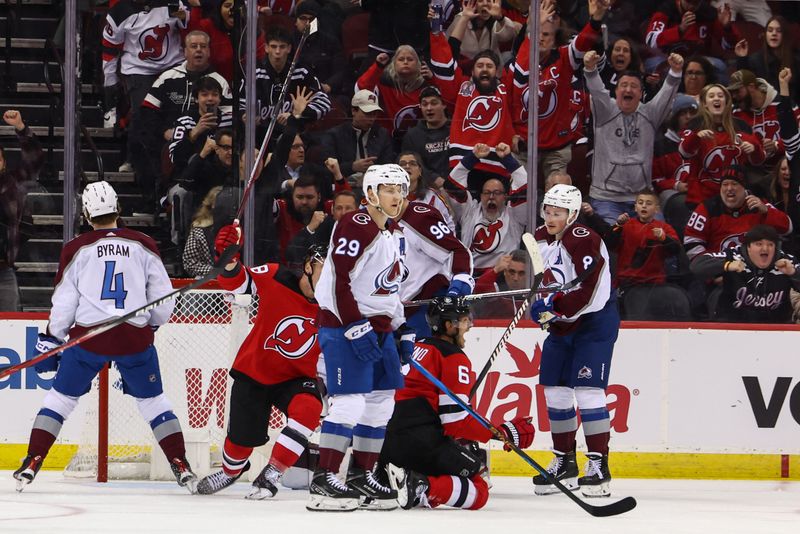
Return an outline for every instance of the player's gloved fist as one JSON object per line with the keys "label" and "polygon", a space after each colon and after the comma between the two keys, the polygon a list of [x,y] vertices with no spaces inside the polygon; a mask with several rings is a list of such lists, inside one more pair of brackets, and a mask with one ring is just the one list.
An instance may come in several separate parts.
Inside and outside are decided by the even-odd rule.
{"label": "player's gloved fist", "polygon": [[[217,260],[228,247],[236,245],[241,245],[243,242],[242,228],[237,224],[222,226],[217,235],[215,241],[215,249]],[[239,256],[238,254],[231,259],[234,261],[238,260]]]}
{"label": "player's gloved fist", "polygon": [[416,335],[414,329],[404,323],[399,329],[395,331],[395,336],[397,341],[400,358],[402,363],[409,363],[413,354]]}
{"label": "player's gloved fist", "polygon": [[349,340],[352,348],[356,356],[361,360],[367,362],[373,362],[381,360],[382,354],[376,333],[367,319],[363,319],[348,325],[344,333],[345,337]]}
{"label": "player's gloved fist", "polygon": [[[47,334],[38,334],[37,342],[34,347],[35,355],[43,354],[56,348],[64,343],[60,340]],[[57,370],[60,358],[60,354],[56,355],[41,361],[34,366],[34,369],[39,373],[53,372]]]}
{"label": "player's gloved fist", "polygon": [[455,276],[451,281],[449,287],[447,291],[447,296],[464,296],[469,295],[473,292],[474,281],[472,285],[466,281],[458,279]]}
{"label": "player's gloved fist", "polygon": [[[540,324],[546,324],[561,316],[561,314],[555,311],[554,308],[555,302],[564,294],[561,292],[555,292],[535,301],[531,303],[530,312],[532,319]],[[548,314],[546,320],[542,318],[542,314]]]}
{"label": "player's gloved fist", "polygon": [[[500,425],[500,430],[504,433],[508,442],[512,443],[517,447],[523,449],[530,447],[533,441],[535,433],[535,429],[533,425],[531,417],[519,417]],[[503,448],[509,452],[511,449],[506,443]]]}

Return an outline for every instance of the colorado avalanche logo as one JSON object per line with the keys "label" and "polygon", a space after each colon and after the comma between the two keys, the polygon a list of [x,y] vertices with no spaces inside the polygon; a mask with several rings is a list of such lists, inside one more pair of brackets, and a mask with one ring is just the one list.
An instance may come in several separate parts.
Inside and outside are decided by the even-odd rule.
{"label": "colorado avalanche logo", "polygon": [[352,220],[356,223],[362,225],[367,225],[371,222],[371,218],[368,214],[363,212],[359,212],[353,216]]}
{"label": "colorado avalanche logo", "polygon": [[393,120],[393,128],[395,132],[404,132],[416,125],[420,117],[419,107],[417,104],[413,105],[405,106],[396,113]]}
{"label": "colorado avalanche logo", "polygon": [[716,176],[721,175],[724,170],[737,163],[737,159],[741,153],[738,147],[729,145],[725,145],[714,148],[706,155],[703,161],[703,168],[710,174]]}
{"label": "colorado avalanche logo", "polygon": [[299,316],[289,316],[280,321],[276,327],[272,335],[265,341],[264,348],[275,350],[285,357],[291,359],[298,359],[304,357],[313,346],[317,338],[317,330],[313,320],[311,319]]}
{"label": "colorado avalanche logo", "polygon": [[371,294],[374,296],[382,296],[394,294],[399,291],[401,282],[403,278],[403,267],[400,261],[396,260],[393,264],[380,272],[375,279],[375,286],[376,290]]}
{"label": "colorado avalanche logo", "polygon": [[471,101],[467,107],[461,129],[466,130],[471,128],[481,132],[488,132],[494,129],[500,123],[502,112],[502,101],[499,97],[491,96],[478,96]]}
{"label": "colorado avalanche logo", "polygon": [[141,50],[138,55],[138,59],[146,61],[159,61],[165,58],[169,50],[169,40],[166,38],[170,30],[170,26],[165,24],[145,30],[139,37],[139,43]]}
{"label": "colorado avalanche logo", "polygon": [[731,248],[735,248],[741,245],[744,237],[743,232],[738,234],[733,234],[728,236],[721,242],[720,246],[720,250],[724,251]]}
{"label": "colorado avalanche logo", "polygon": [[503,226],[503,220],[497,220],[487,225],[484,223],[478,223],[475,227],[473,234],[473,238],[470,250],[478,254],[489,254],[495,251],[500,244],[502,237],[500,230]]}
{"label": "colorado avalanche logo", "polygon": [[551,266],[545,270],[543,275],[542,280],[539,287],[543,288],[554,287],[558,287],[564,284],[566,280],[564,273],[561,269]]}
{"label": "colorado avalanche logo", "polygon": [[419,213],[421,214],[428,213],[432,210],[425,205],[414,205],[412,209],[415,213]]}

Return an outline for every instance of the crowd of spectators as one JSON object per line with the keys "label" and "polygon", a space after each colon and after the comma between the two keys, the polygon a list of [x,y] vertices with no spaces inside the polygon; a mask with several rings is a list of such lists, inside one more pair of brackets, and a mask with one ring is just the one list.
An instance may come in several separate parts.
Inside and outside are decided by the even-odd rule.
{"label": "crowd of spectators", "polygon": [[[259,0],[260,24],[257,41],[256,110],[246,114],[241,51],[233,0],[119,0],[111,5],[103,35],[107,120],[120,121],[123,94],[128,101],[126,165],[133,167],[143,197],[142,209],[169,210],[172,239],[182,252],[185,275],[200,276],[211,266],[213,232],[232,217],[244,178],[243,128],[255,124],[258,146],[273,116],[278,117],[266,158],[259,163],[255,191],[255,262],[276,261],[296,268],[309,244],[327,242],[337,218],[360,207],[362,175],[371,164],[399,163],[411,176],[410,198],[434,206],[472,254],[477,292],[524,289],[529,265],[519,245],[529,210],[525,202],[530,42],[527,27],[529,2],[520,0],[444,0],[441,21],[426,0]],[[791,318],[790,290],[780,294],[780,304],[763,298],[764,313],[737,313],[735,283],[761,295],[765,273],[780,272],[797,289],[800,170],[797,166],[800,76],[795,37],[798,17],[778,2],[723,0],[543,0],[540,12],[537,170],[540,193],[558,183],[574,183],[584,194],[580,222],[601,233],[610,251],[624,318],[789,322]],[[522,300],[477,308],[482,315],[508,315]],[[316,20],[319,30],[306,39],[295,71],[288,70],[302,34]],[[0,268],[13,264],[12,236],[1,239],[7,260]],[[774,241],[769,265],[755,248]],[[288,75],[288,97],[279,102],[280,89]]]}

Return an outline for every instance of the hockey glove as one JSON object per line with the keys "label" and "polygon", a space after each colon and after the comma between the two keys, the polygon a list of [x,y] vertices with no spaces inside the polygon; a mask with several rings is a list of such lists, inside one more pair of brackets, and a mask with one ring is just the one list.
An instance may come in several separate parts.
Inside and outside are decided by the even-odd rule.
{"label": "hockey glove", "polygon": [[[40,333],[34,348],[34,355],[39,355],[52,350],[63,344],[61,340],[47,334]],[[41,361],[34,366],[37,373],[44,373],[57,371],[60,358],[60,353]]]}
{"label": "hockey glove", "polygon": [[[532,319],[541,325],[545,325],[562,316],[559,312],[555,311],[554,307],[555,303],[563,294],[562,292],[555,292],[535,301],[531,303],[530,310],[530,314]],[[544,318],[541,314],[545,314]]]}
{"label": "hockey glove", "polygon": [[[234,245],[242,245],[243,241],[243,236],[241,227],[237,224],[230,224],[221,228],[218,233],[215,240],[215,245],[216,259],[218,259],[227,248]],[[239,254],[238,253],[232,258],[231,262],[238,261],[239,259]]]}
{"label": "hockey glove", "polygon": [[344,333],[345,337],[349,340],[356,357],[365,362],[375,362],[382,360],[382,352],[379,345],[378,338],[371,325],[366,318],[348,325]]}
{"label": "hockey glove", "polygon": [[394,334],[397,342],[400,359],[403,364],[409,364],[413,353],[416,336],[414,329],[405,323],[396,330]]}
{"label": "hockey glove", "polygon": [[447,296],[464,296],[469,295],[473,292],[474,282],[471,284],[463,280],[457,279],[455,276],[451,281],[449,287],[447,291]]}
{"label": "hockey glove", "polygon": [[[517,448],[524,449],[530,447],[534,438],[535,430],[530,417],[519,417],[503,423],[500,427],[508,442],[513,443]],[[508,444],[504,444],[504,450],[510,451],[511,449]]]}

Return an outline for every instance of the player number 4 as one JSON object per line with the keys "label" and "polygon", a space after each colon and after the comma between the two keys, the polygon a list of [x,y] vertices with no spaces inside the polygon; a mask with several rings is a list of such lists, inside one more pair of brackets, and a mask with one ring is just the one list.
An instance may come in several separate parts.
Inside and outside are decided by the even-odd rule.
{"label": "player number 4", "polygon": [[339,238],[338,243],[334,251],[335,254],[342,255],[346,255],[351,257],[355,257],[359,254],[360,244],[357,240],[348,240],[345,238]]}
{"label": "player number 4", "polygon": [[105,261],[105,272],[102,285],[101,300],[115,300],[115,309],[124,309],[124,303],[128,292],[124,289],[124,273],[115,273],[115,261]]}

